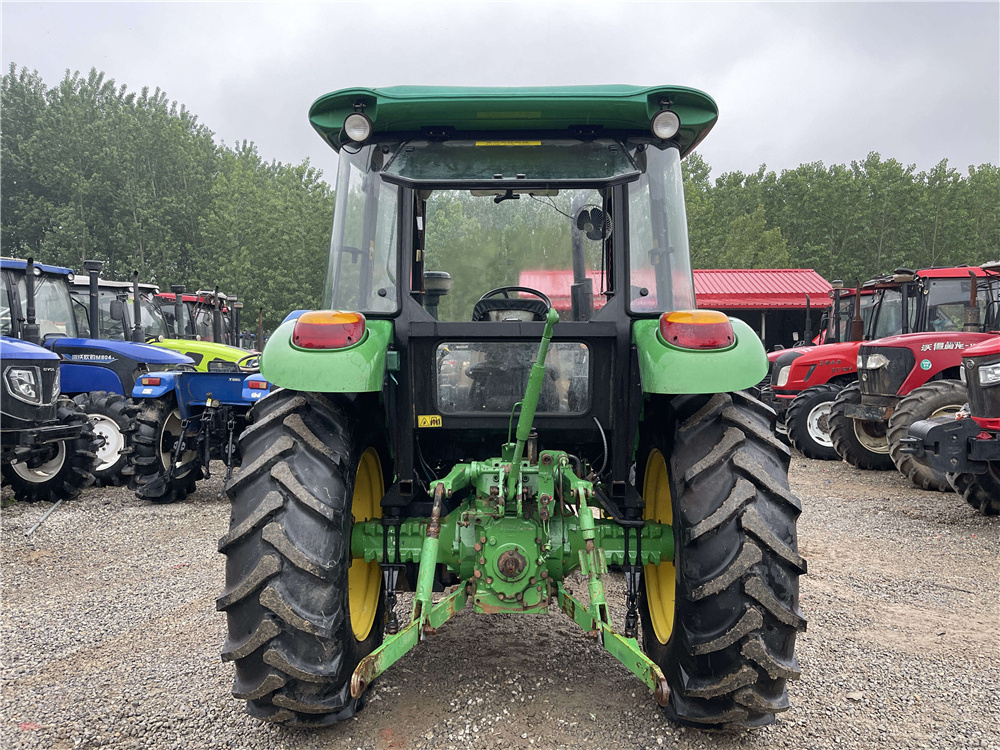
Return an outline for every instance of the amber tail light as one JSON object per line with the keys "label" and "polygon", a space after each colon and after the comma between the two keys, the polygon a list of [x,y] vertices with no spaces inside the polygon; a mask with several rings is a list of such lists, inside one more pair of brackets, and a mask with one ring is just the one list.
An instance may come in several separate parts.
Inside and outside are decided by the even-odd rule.
{"label": "amber tail light", "polygon": [[296,320],[292,335],[292,343],[297,347],[309,349],[337,349],[351,346],[361,341],[366,329],[366,319],[362,313],[342,311],[312,311],[304,313]]}
{"label": "amber tail light", "polygon": [[707,310],[695,310],[693,311],[676,311],[665,313],[660,317],[659,326],[661,336],[666,343],[682,348],[700,350],[726,349],[735,343],[735,334],[729,318],[723,312]]}

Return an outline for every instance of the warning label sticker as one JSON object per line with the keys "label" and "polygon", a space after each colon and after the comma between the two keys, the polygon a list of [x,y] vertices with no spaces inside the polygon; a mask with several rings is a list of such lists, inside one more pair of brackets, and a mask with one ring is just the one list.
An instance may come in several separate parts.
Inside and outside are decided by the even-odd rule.
{"label": "warning label sticker", "polygon": [[440,415],[418,415],[418,428],[442,427],[442,419]]}

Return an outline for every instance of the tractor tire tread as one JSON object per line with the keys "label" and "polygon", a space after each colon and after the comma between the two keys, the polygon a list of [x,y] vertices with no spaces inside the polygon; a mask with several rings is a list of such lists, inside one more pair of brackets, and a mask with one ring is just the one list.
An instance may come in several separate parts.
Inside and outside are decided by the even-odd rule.
{"label": "tractor tire tread", "polygon": [[[677,542],[674,564],[677,570],[676,612],[670,638],[664,645],[652,632],[646,586],[640,595],[644,650],[662,667],[672,690],[666,713],[680,723],[715,728],[758,726],[774,721],[774,714],[788,707],[786,680],[798,675],[794,654],[795,635],[806,627],[798,606],[798,577],[806,572],[806,562],[797,551],[795,524],[802,506],[787,485],[790,450],[773,437],[774,411],[745,393],[661,398],[649,406],[652,416],[640,437],[640,447],[659,447],[669,461]],[[675,424],[672,440],[662,433],[663,425]],[[636,485],[641,489],[643,478],[638,475]]]}
{"label": "tractor tire tread", "polygon": [[790,443],[807,458],[818,460],[839,460],[839,455],[834,447],[820,444],[809,434],[807,421],[809,414],[820,404],[828,402],[832,405],[843,386],[832,383],[824,383],[807,388],[798,394],[790,403],[785,413],[785,422]]}
{"label": "tractor tire tread", "polygon": [[[349,501],[361,428],[350,404],[279,388],[253,406],[251,426],[239,437],[244,466],[225,487],[232,507],[229,531],[219,540],[219,548],[226,556],[226,587],[218,601],[226,610],[229,634],[222,657],[235,664],[234,696],[249,695],[245,710],[256,718],[289,727],[324,727],[350,718],[362,707],[364,696],[354,700],[350,694],[350,678],[358,660],[381,640],[384,624],[384,594],[367,640],[356,641],[350,622],[346,586],[351,520]],[[276,559],[277,566],[262,561]]]}
{"label": "tractor tire tread", "polygon": [[855,432],[854,420],[843,413],[847,405],[861,402],[860,385],[856,382],[842,389],[831,407],[830,423],[831,427],[831,438],[835,449],[842,460],[855,467],[864,470],[892,470],[894,465],[888,453],[874,453],[860,443]]}
{"label": "tractor tire tread", "polygon": [[221,657],[223,661],[232,661],[236,659],[245,657],[252,653],[279,634],[281,630],[276,618],[270,617],[264,617],[255,629],[247,636],[238,640],[228,639],[222,649]]}
{"label": "tractor tire tread", "polygon": [[61,467],[47,479],[36,482],[27,480],[18,474],[11,465],[4,465],[1,470],[3,485],[10,485],[16,501],[27,503],[42,501],[52,502],[74,499],[96,481],[91,469],[96,459],[97,439],[85,413],[74,400],[67,397],[60,397],[57,402],[55,422],[64,425],[87,423],[80,435],[65,446],[65,459]]}
{"label": "tractor tire tread", "polygon": [[887,435],[890,456],[897,469],[919,489],[944,492],[953,490],[945,474],[935,470],[912,454],[904,453],[902,439],[908,437],[909,428],[914,422],[928,418],[941,409],[954,405],[956,412],[968,401],[968,390],[959,380],[938,380],[914,389],[898,403],[889,420]]}
{"label": "tractor tire tread", "polygon": [[164,425],[175,411],[175,404],[172,398],[143,401],[140,405],[136,405],[139,410],[134,422],[136,429],[131,438],[132,452],[128,457],[129,464],[133,471],[128,486],[135,491],[138,498],[162,505],[183,501],[195,489],[196,481],[202,477],[202,467],[195,467],[182,477],[173,477],[162,494],[156,497],[149,496],[145,489],[167,471],[160,454],[160,442]]}
{"label": "tractor tire tread", "polygon": [[124,445],[119,459],[106,469],[94,469],[94,486],[120,486],[126,482],[122,471],[128,466],[127,454],[123,452],[129,449],[131,441],[128,437],[133,429],[135,409],[121,394],[104,391],[95,391],[79,394],[73,399],[83,411],[90,415],[101,415],[113,421],[122,437]]}
{"label": "tractor tire tread", "polygon": [[990,466],[985,474],[959,474],[949,473],[946,477],[953,488],[966,503],[985,516],[991,516],[1000,515],[1000,467]]}

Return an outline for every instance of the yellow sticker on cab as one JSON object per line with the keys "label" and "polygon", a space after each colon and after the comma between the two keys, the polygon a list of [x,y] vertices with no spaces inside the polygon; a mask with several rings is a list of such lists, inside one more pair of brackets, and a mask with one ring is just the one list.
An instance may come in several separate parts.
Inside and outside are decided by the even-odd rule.
{"label": "yellow sticker on cab", "polygon": [[475,146],[499,146],[503,147],[520,146],[540,146],[542,141],[476,141]]}
{"label": "yellow sticker on cab", "polygon": [[442,419],[440,415],[418,415],[418,428],[423,428],[442,427]]}

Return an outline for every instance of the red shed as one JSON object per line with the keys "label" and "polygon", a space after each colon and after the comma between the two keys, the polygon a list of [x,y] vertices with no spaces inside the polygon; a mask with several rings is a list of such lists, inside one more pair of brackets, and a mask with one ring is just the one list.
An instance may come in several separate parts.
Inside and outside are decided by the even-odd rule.
{"label": "red shed", "polygon": [[812,269],[695,269],[694,275],[697,303],[700,308],[721,309],[806,309],[808,294],[810,307],[829,307],[831,284]]}

